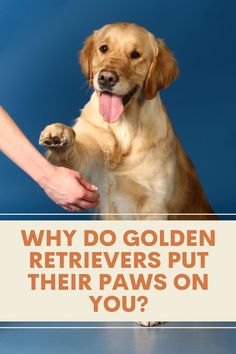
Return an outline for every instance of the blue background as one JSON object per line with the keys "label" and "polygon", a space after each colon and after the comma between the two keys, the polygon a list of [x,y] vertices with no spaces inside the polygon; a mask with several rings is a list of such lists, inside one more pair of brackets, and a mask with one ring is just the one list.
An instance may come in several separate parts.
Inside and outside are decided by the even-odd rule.
{"label": "blue background", "polygon": [[[33,143],[37,146],[39,134],[45,125],[56,121],[71,124],[91,94],[77,62],[77,54],[85,38],[94,30],[110,22],[121,21],[135,22],[146,27],[160,37],[165,39],[168,45],[174,52],[180,67],[181,77],[168,89],[162,92],[162,98],[166,104],[176,131],[196,167],[209,199],[217,212],[236,212],[236,191],[235,184],[236,176],[235,149],[236,145],[235,134],[236,123],[235,84],[236,71],[235,18],[236,5],[235,1],[201,0],[195,1],[181,0],[177,1],[155,0],[135,1],[120,0],[116,2],[104,0],[96,1],[60,0],[20,0],[0,0],[0,102],[10,113]],[[0,159],[0,212],[64,212],[49,200],[41,189],[27,176],[1,154]]]}

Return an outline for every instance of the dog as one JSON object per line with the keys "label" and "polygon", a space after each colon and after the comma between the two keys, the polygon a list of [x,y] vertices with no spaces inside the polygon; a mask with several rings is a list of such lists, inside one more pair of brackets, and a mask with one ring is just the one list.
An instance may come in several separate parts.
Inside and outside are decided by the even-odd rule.
{"label": "dog", "polygon": [[142,27],[135,24],[125,23],[116,23],[104,26],[88,37],[80,53],[80,62],[82,71],[88,80],[88,84],[94,91],[89,101],[83,109],[73,128],[59,123],[49,125],[42,131],[39,142],[48,149],[47,158],[54,164],[77,170],[98,187],[101,196],[98,212],[102,214],[109,214],[110,218],[155,219],[217,219],[205,195],[194,168],[174,132],[166,110],[160,98],[160,90],[167,87],[178,78],[179,70],[175,58],[164,42]]}
{"label": "dog", "polygon": [[[90,100],[83,109],[73,128],[59,123],[47,126],[40,135],[40,144],[48,149],[47,158],[54,164],[76,170],[98,187],[101,196],[98,211],[101,215],[106,213],[112,219],[217,219],[205,195],[194,168],[174,132],[166,110],[160,98],[160,90],[167,87],[178,78],[179,70],[172,52],[168,49],[163,40],[156,38],[149,31],[135,24],[123,23],[114,23],[103,27],[88,37],[80,54],[80,62],[82,71],[88,80],[88,84],[94,91]],[[138,323],[145,326],[153,326],[161,323],[148,321]]]}

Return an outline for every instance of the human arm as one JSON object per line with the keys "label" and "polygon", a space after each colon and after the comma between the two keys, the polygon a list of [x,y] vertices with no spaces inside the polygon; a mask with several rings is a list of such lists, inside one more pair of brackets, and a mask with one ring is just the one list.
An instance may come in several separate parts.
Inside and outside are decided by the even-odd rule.
{"label": "human arm", "polygon": [[96,191],[97,188],[82,178],[78,172],[62,167],[55,166],[45,159],[31,143],[5,110],[0,105],[0,150],[39,184],[44,190],[47,195],[55,202],[66,210],[75,211],[91,208],[97,205],[99,200],[99,195]]}

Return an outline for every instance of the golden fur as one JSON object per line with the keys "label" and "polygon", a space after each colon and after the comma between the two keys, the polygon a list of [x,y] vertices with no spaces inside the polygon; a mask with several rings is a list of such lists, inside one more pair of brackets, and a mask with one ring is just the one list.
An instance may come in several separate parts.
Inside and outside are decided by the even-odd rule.
{"label": "golden fur", "polygon": [[[89,85],[95,89],[90,100],[83,109],[80,116],[73,128],[60,124],[53,124],[45,128],[40,137],[40,144],[49,147],[45,142],[51,139],[50,146],[47,156],[54,163],[80,171],[82,175],[98,186],[101,197],[99,209],[100,213],[133,213],[137,214],[162,213],[214,213],[205,196],[193,166],[175,135],[166,111],[160,98],[159,90],[168,86],[178,77],[178,69],[175,59],[162,40],[156,38],[145,29],[134,24],[122,23],[108,25],[97,31],[87,39],[80,55],[80,62],[83,72],[88,79]],[[98,75],[101,70],[111,70],[116,71],[120,79],[116,91],[116,95],[126,95],[135,85],[139,88],[126,106],[121,118],[117,122],[110,124],[103,120],[99,112],[99,98]],[[215,218],[215,214],[211,216],[197,215],[193,216],[169,215],[169,219],[177,219],[196,218],[204,219]],[[130,52],[134,50],[139,50],[141,57],[135,60],[130,60]],[[100,46],[105,44],[109,46],[109,51],[104,54],[99,51]],[[166,215],[155,215],[148,218],[165,219]],[[57,137],[57,144],[53,144],[53,137]],[[148,215],[137,216],[146,219]],[[128,216],[119,216],[124,219]]]}

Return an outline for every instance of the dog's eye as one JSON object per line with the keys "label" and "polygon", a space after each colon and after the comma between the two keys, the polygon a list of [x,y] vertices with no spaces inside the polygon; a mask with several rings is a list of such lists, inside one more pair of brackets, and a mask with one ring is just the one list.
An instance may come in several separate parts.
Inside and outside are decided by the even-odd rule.
{"label": "dog's eye", "polygon": [[131,59],[137,59],[141,57],[141,55],[137,50],[133,50],[130,55]]}
{"label": "dog's eye", "polygon": [[108,46],[107,45],[103,45],[99,48],[100,52],[105,53],[108,51]]}

